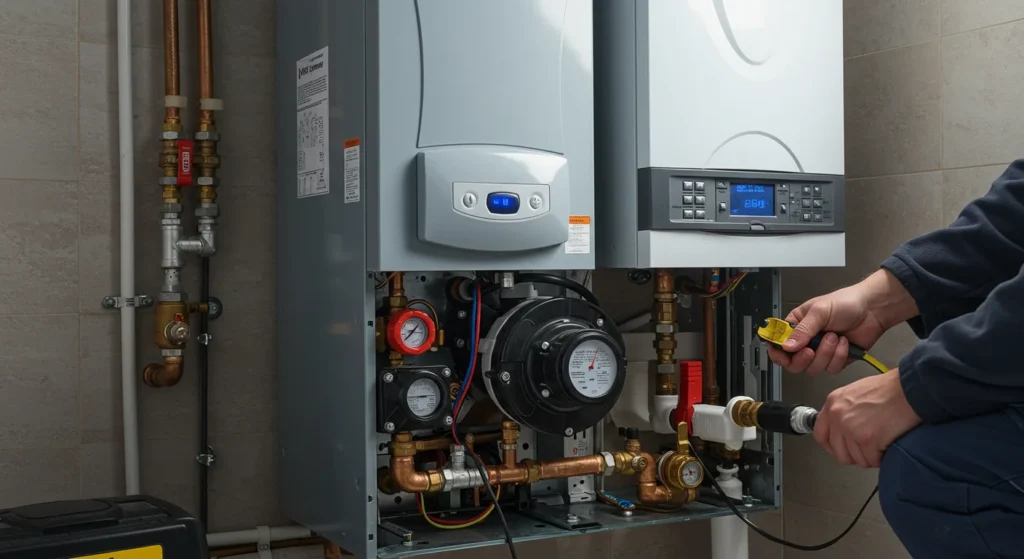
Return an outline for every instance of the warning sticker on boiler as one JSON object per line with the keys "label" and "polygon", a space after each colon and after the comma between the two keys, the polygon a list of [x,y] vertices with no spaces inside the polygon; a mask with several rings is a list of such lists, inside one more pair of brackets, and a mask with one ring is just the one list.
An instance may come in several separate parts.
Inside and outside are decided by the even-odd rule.
{"label": "warning sticker on boiler", "polygon": [[360,138],[353,138],[344,141],[344,203],[350,203],[359,202],[361,194],[360,177]]}
{"label": "warning sticker on boiler", "polygon": [[297,79],[296,86],[297,108],[297,198],[329,194],[329,139],[328,48],[325,47],[297,61]]}
{"label": "warning sticker on boiler", "polygon": [[591,251],[591,216],[569,216],[568,238],[565,244],[565,254],[589,254]]}

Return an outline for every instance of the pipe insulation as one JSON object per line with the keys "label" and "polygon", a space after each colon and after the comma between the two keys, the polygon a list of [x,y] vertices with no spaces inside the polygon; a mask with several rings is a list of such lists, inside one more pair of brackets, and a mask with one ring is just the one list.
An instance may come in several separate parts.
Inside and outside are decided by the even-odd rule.
{"label": "pipe insulation", "polygon": [[[131,56],[131,0],[117,0],[118,115],[119,131],[120,240],[120,294],[124,301],[134,301],[135,295],[134,258],[135,250],[134,227],[134,155]],[[122,401],[125,485],[126,494],[132,495],[140,493],[140,480],[136,368],[135,324],[136,320],[134,304],[125,304],[120,309],[121,321]]]}

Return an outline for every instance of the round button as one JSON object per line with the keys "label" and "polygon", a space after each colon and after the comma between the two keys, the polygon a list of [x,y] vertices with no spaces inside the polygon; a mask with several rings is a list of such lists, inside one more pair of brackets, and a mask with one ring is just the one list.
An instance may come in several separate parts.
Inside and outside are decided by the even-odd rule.
{"label": "round button", "polygon": [[543,201],[540,196],[535,194],[529,200],[529,205],[535,210],[539,209],[542,205]]}
{"label": "round button", "polygon": [[465,207],[471,208],[475,206],[477,202],[477,198],[475,194],[471,192],[467,192],[463,197],[462,201]]}

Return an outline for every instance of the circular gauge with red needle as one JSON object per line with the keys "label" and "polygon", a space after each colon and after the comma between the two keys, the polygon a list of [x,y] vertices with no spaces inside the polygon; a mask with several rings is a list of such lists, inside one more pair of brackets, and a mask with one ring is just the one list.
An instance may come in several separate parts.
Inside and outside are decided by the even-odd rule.
{"label": "circular gauge with red needle", "polygon": [[404,355],[418,355],[427,352],[435,341],[436,333],[436,325],[426,313],[413,309],[403,309],[389,319],[386,331],[386,337],[389,347],[395,351]]}
{"label": "circular gauge with red needle", "polygon": [[591,399],[601,398],[608,394],[614,386],[618,370],[618,364],[617,355],[605,341],[600,339],[589,339],[579,344],[573,349],[568,362],[568,375],[572,386],[581,396]]}

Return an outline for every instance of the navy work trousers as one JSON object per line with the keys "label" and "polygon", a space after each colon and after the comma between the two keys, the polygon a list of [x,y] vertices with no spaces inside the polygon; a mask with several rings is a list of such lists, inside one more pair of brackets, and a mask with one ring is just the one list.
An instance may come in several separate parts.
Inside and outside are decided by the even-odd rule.
{"label": "navy work trousers", "polygon": [[879,475],[879,496],[885,517],[910,554],[916,559],[1024,557],[1024,405],[998,412],[937,425],[925,425],[911,431],[895,442],[886,452]]}

